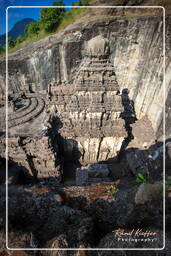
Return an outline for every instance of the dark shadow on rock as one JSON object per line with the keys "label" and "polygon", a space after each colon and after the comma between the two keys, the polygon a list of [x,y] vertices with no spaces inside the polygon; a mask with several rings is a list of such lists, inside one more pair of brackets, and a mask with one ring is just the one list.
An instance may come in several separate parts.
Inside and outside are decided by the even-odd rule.
{"label": "dark shadow on rock", "polygon": [[[30,173],[28,169],[23,166],[18,164],[18,163],[11,160],[9,160],[8,163],[8,184],[18,185],[31,184],[37,183],[37,181]],[[6,180],[6,159],[1,157],[0,158],[0,184],[5,184]]]}
{"label": "dark shadow on rock", "polygon": [[[138,173],[142,173],[147,180],[147,181],[152,183],[158,181],[162,179],[163,168],[163,142],[157,140],[154,144],[143,150],[134,147],[125,149],[122,153],[122,155],[118,161],[117,157],[108,159],[107,164],[112,176],[115,180],[119,179],[123,177],[130,177],[134,176],[136,179],[136,177]],[[166,170],[170,176],[171,172],[171,145],[170,140],[166,140],[166,149],[165,160]]]}
{"label": "dark shadow on rock", "polygon": [[60,133],[60,129],[64,128],[63,127],[63,124],[61,120],[58,116],[53,116],[51,122],[52,128],[48,130],[48,135],[52,137],[54,137],[54,143],[52,143],[52,144],[54,151],[58,151],[57,152],[59,159],[63,159],[63,168],[62,183],[66,183],[75,184],[75,173],[77,168],[81,167],[80,160],[80,159],[82,155],[78,148],[78,143],[76,140],[72,139],[67,139],[63,137]]}
{"label": "dark shadow on rock", "polygon": [[0,158],[0,184],[5,184],[6,174],[6,159],[1,157]]}
{"label": "dark shadow on rock", "polygon": [[124,140],[121,147],[120,151],[118,155],[118,161],[120,161],[122,157],[125,150],[129,143],[134,137],[132,133],[132,129],[131,124],[135,123],[136,119],[137,120],[135,111],[134,104],[133,100],[130,99],[128,93],[129,95],[129,92],[127,88],[124,88],[122,91],[121,97],[122,99],[122,104],[124,108],[124,109],[120,116],[125,122],[125,128],[127,132],[127,136]]}
{"label": "dark shadow on rock", "polygon": [[8,163],[8,179],[10,184],[16,184],[20,185],[25,184],[36,184],[38,181],[35,177],[31,175],[28,169],[23,166],[22,166],[15,162],[10,160]]}

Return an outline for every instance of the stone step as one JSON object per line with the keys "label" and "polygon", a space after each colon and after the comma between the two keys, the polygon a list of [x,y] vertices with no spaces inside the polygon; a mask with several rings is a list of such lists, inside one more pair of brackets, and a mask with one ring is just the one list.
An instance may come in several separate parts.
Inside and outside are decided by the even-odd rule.
{"label": "stone step", "polygon": [[110,182],[113,180],[111,178],[107,177],[103,178],[88,178],[87,183],[88,184],[101,183],[106,182]]}

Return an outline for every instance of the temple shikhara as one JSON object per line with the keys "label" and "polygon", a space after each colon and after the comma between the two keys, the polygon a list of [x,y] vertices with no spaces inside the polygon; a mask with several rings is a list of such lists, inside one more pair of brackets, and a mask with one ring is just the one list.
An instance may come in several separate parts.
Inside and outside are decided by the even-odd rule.
{"label": "temple shikhara", "polygon": [[[119,151],[124,138],[127,134],[124,126],[125,122],[121,117],[121,114],[124,110],[120,93],[119,92],[119,87],[114,70],[114,68],[109,59],[109,41],[101,36],[98,36],[87,42],[87,56],[83,59],[73,84],[67,85],[56,85],[52,86],[50,92],[50,97],[51,99],[50,104],[54,104],[58,116],[63,124],[63,126],[59,131],[62,137],[74,139],[77,141],[79,150],[84,153],[80,160],[86,163],[92,163],[105,160],[116,155]],[[89,154],[90,150],[93,154]]]}

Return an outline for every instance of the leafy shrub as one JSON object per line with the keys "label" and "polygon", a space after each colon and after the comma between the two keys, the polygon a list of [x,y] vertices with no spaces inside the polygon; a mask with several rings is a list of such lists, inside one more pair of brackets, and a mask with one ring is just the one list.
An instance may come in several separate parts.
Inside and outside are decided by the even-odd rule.
{"label": "leafy shrub", "polygon": [[17,36],[16,43],[17,45],[23,42],[26,38],[25,36],[19,36],[18,38]]}
{"label": "leafy shrub", "polygon": [[38,35],[38,33],[40,30],[39,22],[31,22],[31,23],[27,25],[25,32],[26,32],[27,36]]}
{"label": "leafy shrub", "polygon": [[[55,30],[60,23],[64,16],[65,10],[64,8],[42,8],[40,12],[41,16],[39,21],[40,23],[41,28],[45,30],[47,32],[51,32],[55,31]],[[53,3],[53,6],[63,6],[65,5],[62,0],[61,0]]]}
{"label": "leafy shrub", "polygon": [[0,46],[0,54],[5,53],[5,46]]}
{"label": "leafy shrub", "polygon": [[8,44],[9,48],[11,48],[15,47],[16,43],[16,41],[11,38],[13,37],[8,37]]}
{"label": "leafy shrub", "polygon": [[79,0],[78,2],[74,2],[73,1],[72,6],[85,6],[89,5],[90,1],[91,0]]}
{"label": "leafy shrub", "polygon": [[81,0],[82,7],[83,6],[87,6],[89,4],[90,0]]}
{"label": "leafy shrub", "polygon": [[139,183],[146,183],[147,181],[147,180],[142,173],[138,173],[137,175],[136,182]]}
{"label": "leafy shrub", "polygon": [[116,198],[116,194],[119,190],[117,186],[115,185],[110,185],[107,189],[107,193],[109,197],[111,197],[115,199]]}

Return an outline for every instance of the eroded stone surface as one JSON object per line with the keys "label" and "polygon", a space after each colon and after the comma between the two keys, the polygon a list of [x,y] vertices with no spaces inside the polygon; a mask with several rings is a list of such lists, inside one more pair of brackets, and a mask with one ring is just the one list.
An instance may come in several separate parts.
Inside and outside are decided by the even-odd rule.
{"label": "eroded stone surface", "polygon": [[[57,117],[61,123],[61,127],[59,130],[60,135],[64,138],[74,138],[77,144],[78,150],[81,154],[79,161],[85,164],[106,160],[111,157],[114,157],[120,150],[122,142],[127,135],[124,125],[125,123],[120,114],[124,111],[122,103],[121,95],[119,95],[119,86],[114,72],[114,68],[109,59],[109,41],[101,36],[97,36],[88,42],[87,57],[84,58],[81,63],[74,81],[72,85],[58,84],[55,83],[50,85],[49,92],[50,102],[48,103],[55,107]],[[69,151],[69,144],[68,147],[64,145],[64,151]],[[70,147],[75,147],[71,143]]]}
{"label": "eroded stone surface", "polygon": [[[25,88],[29,91],[40,91],[46,89],[49,82],[60,80],[73,81],[77,73],[79,65],[83,58],[85,45],[87,41],[93,37],[98,36],[100,31],[105,38],[107,33],[111,48],[110,57],[115,66],[118,81],[122,89],[127,88],[130,90],[130,98],[135,101],[135,106],[138,119],[146,115],[152,123],[153,128],[155,132],[160,130],[157,136],[161,136],[162,132],[163,86],[162,88],[163,74],[163,61],[162,18],[149,17],[127,18],[116,18],[102,19],[94,21],[75,24],[66,29],[58,34],[49,37],[23,49],[9,56],[9,89],[17,91]],[[166,96],[169,95],[170,79],[170,44],[169,40],[170,30],[170,18],[167,16],[166,29]],[[2,58],[0,63],[2,72],[0,79],[2,88],[1,91],[4,92],[5,84],[5,60]],[[167,99],[168,104],[166,109],[167,115],[167,129],[169,132],[169,99]],[[92,33],[92,26],[93,28],[93,36]]]}
{"label": "eroded stone surface", "polygon": [[[18,95],[15,93],[9,95],[8,117],[9,137],[9,157],[10,161],[16,162],[25,168],[36,178],[47,178],[56,177],[59,183],[62,178],[62,156],[65,162],[71,160],[85,165],[107,160],[117,155],[127,134],[124,118],[121,113],[125,113],[129,119],[129,113],[133,113],[129,109],[129,101],[120,95],[119,87],[113,66],[109,58],[110,51],[109,40],[100,35],[88,41],[85,56],[80,65],[76,76],[73,83],[68,83],[66,78],[64,81],[59,80],[48,85],[47,91],[41,94],[20,92]],[[2,122],[1,131],[5,132],[5,122]],[[4,142],[5,138],[2,138],[2,151],[5,147]],[[104,177],[93,177],[89,174],[90,178],[107,178],[106,173]],[[5,121],[5,116],[2,112],[1,117],[2,121]],[[5,157],[2,152],[2,157]]]}

